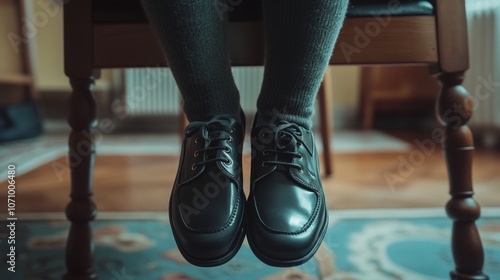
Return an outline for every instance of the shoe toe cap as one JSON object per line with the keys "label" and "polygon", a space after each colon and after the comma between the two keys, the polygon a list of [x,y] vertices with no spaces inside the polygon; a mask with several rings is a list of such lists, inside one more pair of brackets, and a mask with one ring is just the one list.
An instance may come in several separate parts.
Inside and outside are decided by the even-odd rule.
{"label": "shoe toe cap", "polygon": [[190,258],[198,260],[213,260],[222,258],[234,249],[236,245],[240,242],[241,231],[241,227],[235,225],[227,228],[221,231],[210,233],[204,233],[192,232],[184,230],[179,232],[177,236],[177,242],[183,253],[188,255]]}
{"label": "shoe toe cap", "polygon": [[200,264],[208,263],[212,260],[218,260],[223,259],[235,251],[241,242],[243,236],[244,194],[238,191],[235,185],[231,184],[225,192],[220,192],[218,196],[208,200],[205,206],[196,208],[185,199],[178,199],[171,202],[171,224],[177,244],[181,252],[188,261],[193,260]]}
{"label": "shoe toe cap", "polygon": [[263,261],[271,264],[272,265],[286,265],[288,261],[294,265],[307,261],[315,252],[318,248],[326,231],[327,223],[327,214],[325,209],[315,217],[310,224],[300,231],[292,232],[279,232],[273,231],[261,223],[254,223],[252,227],[248,226],[248,234],[252,244],[256,253]]}

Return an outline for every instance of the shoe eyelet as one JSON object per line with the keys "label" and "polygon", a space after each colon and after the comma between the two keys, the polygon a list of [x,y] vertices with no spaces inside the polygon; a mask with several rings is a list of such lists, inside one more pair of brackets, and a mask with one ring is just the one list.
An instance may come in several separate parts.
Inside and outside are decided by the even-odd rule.
{"label": "shoe eyelet", "polygon": [[194,141],[195,144],[199,143],[199,137],[196,137]]}
{"label": "shoe eyelet", "polygon": [[226,147],[224,151],[228,153],[229,153],[233,150],[229,147]]}
{"label": "shoe eyelet", "polygon": [[268,166],[266,162],[264,162],[266,161],[262,162],[261,166],[263,167],[267,167]]}
{"label": "shoe eyelet", "polygon": [[270,154],[269,153],[267,150],[263,150],[262,155],[266,156]]}
{"label": "shoe eyelet", "polygon": [[234,131],[235,130],[231,129],[230,128],[229,133],[233,133]]}
{"label": "shoe eyelet", "polygon": [[233,141],[233,138],[230,136],[228,141],[231,142]]}
{"label": "shoe eyelet", "polygon": [[301,167],[298,171],[299,173],[303,173],[303,168]]}
{"label": "shoe eyelet", "polygon": [[297,144],[298,146],[302,146],[302,143],[298,142]]}
{"label": "shoe eyelet", "polygon": [[191,171],[192,169],[193,171],[197,169],[197,165],[195,164],[194,163],[191,167]]}
{"label": "shoe eyelet", "polygon": [[231,165],[232,163],[233,162],[229,159],[226,159],[225,162],[226,165]]}
{"label": "shoe eyelet", "polygon": [[300,154],[299,153],[298,159],[301,160],[303,159],[303,156]]}
{"label": "shoe eyelet", "polygon": [[195,156],[193,157],[198,157],[199,153],[199,152],[200,151],[196,150],[193,155]]}

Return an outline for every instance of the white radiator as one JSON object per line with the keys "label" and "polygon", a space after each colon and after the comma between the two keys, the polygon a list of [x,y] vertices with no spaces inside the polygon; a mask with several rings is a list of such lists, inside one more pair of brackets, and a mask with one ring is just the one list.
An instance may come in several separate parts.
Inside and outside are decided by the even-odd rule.
{"label": "white radiator", "polygon": [[[133,116],[172,115],[179,113],[180,107],[180,93],[170,69],[168,68],[141,68],[137,69],[129,69],[125,70],[125,97],[128,115]],[[255,113],[257,97],[260,91],[263,77],[263,67],[233,67],[233,76],[240,92],[241,104],[245,113]]]}
{"label": "white radiator", "polygon": [[466,3],[468,26],[470,61],[470,68],[466,73],[464,85],[467,87],[471,94],[475,103],[475,109],[474,114],[469,124],[473,127],[490,128],[495,127],[500,129],[500,24],[500,0],[467,0]]}
{"label": "white radiator", "polygon": [[[466,0],[467,11],[470,53],[470,69],[466,74],[465,85],[469,90],[476,104],[475,113],[469,124],[473,126],[489,127],[491,126],[500,127],[500,4],[500,0]],[[139,69],[126,69],[126,77],[125,98],[128,112],[130,116],[167,115],[176,114],[180,111],[179,91],[170,70],[166,68],[143,68]],[[240,93],[242,106],[245,112],[251,114],[255,112],[255,105],[261,85],[263,76],[263,67],[233,67],[233,74]]]}

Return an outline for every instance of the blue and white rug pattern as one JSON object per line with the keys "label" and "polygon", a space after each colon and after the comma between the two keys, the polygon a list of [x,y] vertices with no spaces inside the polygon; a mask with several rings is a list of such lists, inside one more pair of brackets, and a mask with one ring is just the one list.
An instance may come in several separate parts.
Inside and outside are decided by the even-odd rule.
{"label": "blue and white rug pattern", "polygon": [[[291,279],[366,280],[419,279],[448,279],[449,270],[454,268],[450,248],[451,223],[444,215],[442,210],[422,211],[421,210],[378,210],[379,215],[373,217],[377,210],[343,211],[332,211],[330,227],[323,243],[315,257],[303,265],[291,268],[276,268],[265,265],[254,256],[246,242],[233,260],[223,266],[212,268],[201,268],[188,264],[178,252],[167,219],[137,219],[129,215],[127,220],[108,219],[104,217],[93,223],[96,259],[95,266],[99,279],[114,280],[139,280],[242,279],[260,279],[264,280]],[[1,276],[5,270],[0,273],[0,279],[58,279],[64,272],[64,248],[69,224],[63,221],[19,221],[17,231],[17,272]],[[498,209],[485,209],[486,215],[477,223],[482,237],[486,257],[485,268],[491,279],[500,279],[500,218]],[[1,252],[5,252],[6,242],[0,242]],[[164,218],[165,213],[156,215]]]}

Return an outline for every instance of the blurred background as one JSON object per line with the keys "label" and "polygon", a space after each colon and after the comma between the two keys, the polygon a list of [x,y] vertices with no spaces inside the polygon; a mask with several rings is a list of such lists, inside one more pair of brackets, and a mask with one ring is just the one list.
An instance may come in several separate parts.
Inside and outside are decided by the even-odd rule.
{"label": "blurred background", "polygon": [[[426,66],[371,67],[351,66],[331,66],[326,78],[331,84],[329,103],[334,130],[331,136],[334,175],[323,178],[329,209],[413,209],[441,208],[449,198],[445,165],[437,143],[431,141],[433,130],[441,128],[434,117],[434,106],[440,87]],[[70,173],[66,156],[69,127],[66,122],[66,103],[72,89],[64,73],[63,52],[63,23],[62,0],[0,0],[0,168],[15,163],[17,172],[17,212],[26,214],[43,213],[48,217],[61,217],[69,199]],[[177,87],[169,69],[156,67],[144,69],[105,69],[97,82],[94,94],[98,105],[98,123],[96,131],[97,155],[94,182],[94,200],[102,212],[116,212],[123,218],[132,213],[165,212],[176,171],[180,146],[181,103]],[[470,124],[474,133],[477,150],[473,168],[476,198],[485,207],[500,207],[500,95],[500,14],[497,1],[467,1],[467,12],[471,66],[464,81],[475,102],[475,112]],[[263,67],[234,67],[233,72],[241,94],[242,106],[251,122],[262,79]],[[248,194],[250,156],[245,155],[245,189]],[[319,120],[316,113],[315,124],[318,146],[323,154],[318,128]],[[7,192],[1,191],[0,198],[3,202]],[[416,152],[424,156],[413,161]],[[400,168],[409,162],[403,175]],[[4,187],[6,178],[3,174],[0,181]],[[2,215],[7,212],[2,202]]]}
{"label": "blurred background", "polygon": [[[66,190],[68,177],[65,149],[69,127],[66,122],[66,103],[71,90],[68,80],[64,73],[63,46],[62,1],[49,0],[31,1],[0,0],[0,7],[0,117],[0,147],[2,163],[15,162],[19,165],[18,171],[30,178],[48,168],[47,180]],[[329,107],[333,110],[333,132],[332,149],[335,173],[333,178],[325,179],[351,195],[358,197],[356,189],[343,186],[362,186],[366,181],[384,191],[393,192],[393,187],[384,175],[385,171],[397,168],[399,155],[409,155],[417,144],[430,138],[433,130],[440,127],[434,116],[434,103],[440,87],[436,79],[430,76],[427,67],[402,66],[394,67],[331,66],[325,78],[331,86]],[[128,179],[135,171],[132,163],[129,170],[125,162],[133,162],[140,157],[130,155],[150,156],[156,153],[175,158],[180,150],[180,120],[182,116],[178,90],[169,68],[156,67],[137,69],[104,69],[96,84],[94,94],[98,107],[98,124],[96,130],[98,152],[97,169],[102,161],[111,160],[112,165],[102,165],[103,174],[111,174],[109,168],[122,164]],[[479,153],[474,164],[481,165],[481,170],[498,167],[500,115],[500,99],[498,95],[500,84],[500,56],[496,50],[500,47],[497,1],[467,1],[467,11],[471,66],[466,75],[465,85],[469,90],[475,102],[475,112],[470,124],[474,132]],[[241,93],[242,106],[247,114],[247,121],[251,121],[262,80],[263,67],[234,67],[233,73]],[[425,178],[418,175],[436,171],[425,168],[443,163],[440,153],[433,153],[424,159],[427,164],[417,166],[411,176],[399,184],[403,191]],[[158,178],[150,184],[163,195],[168,196],[163,186],[169,186],[171,178]],[[56,204],[47,203],[49,210],[63,210],[66,198],[64,194]],[[438,171],[435,184],[445,186],[445,170],[443,165]],[[444,190],[430,205],[442,205],[447,196]],[[343,199],[332,195],[332,207],[343,207]],[[159,209],[167,205],[160,194],[161,202],[145,206]],[[364,207],[373,203],[360,202],[355,204],[346,203],[345,207]],[[124,185],[134,186],[133,180],[112,182],[117,186]],[[422,192],[422,205],[427,205],[431,199]],[[401,205],[419,205],[413,200],[404,200]],[[371,175],[358,177],[360,170],[369,170]],[[489,178],[488,185],[500,182],[499,177]],[[33,190],[44,196],[43,191],[33,186]],[[319,122],[319,116],[315,115],[315,127]],[[175,170],[176,160],[173,160],[171,169]],[[482,179],[480,171],[475,178]],[[377,188],[373,187],[369,190],[376,192]],[[482,192],[480,183],[477,191]],[[130,193],[138,188],[131,187]]]}

